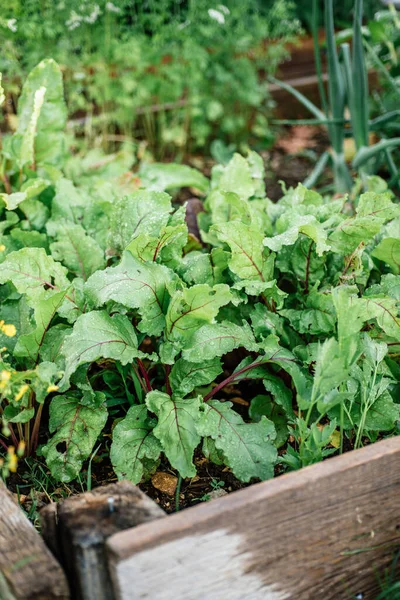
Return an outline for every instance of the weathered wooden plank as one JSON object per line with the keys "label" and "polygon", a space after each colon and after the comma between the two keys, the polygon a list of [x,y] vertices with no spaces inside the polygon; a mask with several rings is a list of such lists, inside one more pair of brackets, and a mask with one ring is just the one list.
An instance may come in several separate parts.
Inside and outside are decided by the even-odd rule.
{"label": "weathered wooden plank", "polygon": [[116,534],[107,541],[110,570],[117,600],[155,599],[160,600],[308,600],[312,599],[341,600],[353,598],[358,594],[365,600],[374,598],[378,587],[377,572],[392,562],[394,552],[400,545],[400,437],[396,437],[278,478],[272,481],[260,483],[212,502],[194,507],[160,521]]}
{"label": "weathered wooden plank", "polygon": [[70,597],[67,583],[64,573],[40,536],[7,491],[4,485],[0,480],[0,600],[66,600]]}
{"label": "weathered wooden plank", "polygon": [[57,505],[45,509],[41,512],[43,535],[62,563],[69,577],[74,600],[112,600],[113,594],[105,553],[105,540],[116,532],[163,517],[165,513],[151,500],[129,481],[122,481],[117,483],[98,488],[92,491],[65,499]]}

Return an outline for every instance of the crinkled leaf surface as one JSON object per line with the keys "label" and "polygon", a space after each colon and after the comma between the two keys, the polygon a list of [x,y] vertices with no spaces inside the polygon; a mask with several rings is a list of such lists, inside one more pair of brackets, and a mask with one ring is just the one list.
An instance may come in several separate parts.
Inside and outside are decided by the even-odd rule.
{"label": "crinkled leaf surface", "polygon": [[205,284],[199,284],[191,287],[176,291],[172,298],[167,311],[166,320],[166,336],[169,341],[182,341],[187,340],[190,335],[204,323],[210,323],[217,315],[221,307],[229,303],[232,297],[228,285],[224,284],[218,284],[212,287]]}
{"label": "crinkled leaf surface", "polygon": [[164,452],[173,467],[177,469],[183,478],[192,477],[196,474],[196,469],[193,463],[193,452],[200,442],[200,436],[197,430],[200,414],[200,397],[183,399],[171,397],[167,394],[157,391],[147,393],[146,404],[149,410],[157,416],[158,422],[153,432],[160,442]]}
{"label": "crinkled leaf surface", "polygon": [[30,300],[34,301],[39,297],[53,295],[70,287],[70,283],[67,277],[67,270],[61,264],[57,262],[41,248],[25,248],[9,254],[4,262],[0,264],[0,283],[11,281],[20,293],[25,293]]}
{"label": "crinkled leaf surface", "polygon": [[91,276],[85,287],[85,292],[90,301],[96,306],[103,305],[110,300],[117,302],[129,308],[137,308],[142,319],[138,329],[150,335],[159,335],[165,326],[165,314],[167,310],[170,297],[166,287],[173,277],[173,272],[164,266],[154,263],[143,263],[126,251],[123,256],[119,265],[99,271]]}
{"label": "crinkled leaf surface", "polygon": [[132,240],[135,237],[143,233],[152,236],[157,236],[161,228],[167,225],[172,208],[171,205],[171,197],[167,194],[163,192],[140,190],[136,192],[120,199],[114,204],[110,222],[110,243],[115,250],[123,251]]}
{"label": "crinkled leaf surface", "polygon": [[400,238],[385,238],[380,242],[372,252],[372,256],[378,259],[387,263],[395,274],[400,274]]}
{"label": "crinkled leaf surface", "polygon": [[254,477],[263,480],[273,477],[277,453],[273,443],[276,433],[273,423],[264,417],[257,423],[245,423],[239,414],[232,410],[232,403],[215,400],[211,400],[203,406],[203,412],[198,428],[199,434],[205,437],[209,436],[213,439],[217,448],[223,451],[225,457],[235,476],[241,480],[246,482]]}
{"label": "crinkled leaf surface", "polygon": [[156,424],[156,420],[149,417],[147,409],[145,405],[140,405],[131,407],[122,421],[119,421],[113,430],[113,440],[110,453],[110,457],[115,471],[120,478],[126,478],[136,484],[140,482],[145,471],[144,459],[156,462],[162,450],[160,443],[153,433],[153,429]]}
{"label": "crinkled leaf surface", "polygon": [[79,225],[66,222],[57,224],[53,222],[52,235],[56,237],[56,241],[50,244],[51,253],[56,260],[62,262],[72,274],[81,277],[86,281],[91,274],[100,269],[104,268],[106,263],[105,259],[104,252],[97,242],[85,232],[85,230]]}
{"label": "crinkled leaf surface", "polygon": [[213,382],[223,372],[221,361],[217,358],[209,360],[203,360],[198,363],[190,362],[181,358],[176,361],[172,368],[169,377],[171,387],[174,395],[183,397],[187,395],[197,387],[207,385]]}
{"label": "crinkled leaf surface", "polygon": [[210,360],[216,357],[220,357],[236,348],[243,347],[250,351],[257,351],[258,347],[251,329],[249,325],[244,321],[242,326],[225,321],[223,322],[204,325],[193,332],[188,339],[184,346],[182,354],[185,360],[196,363],[200,361]]}
{"label": "crinkled leaf surface", "polygon": [[77,398],[66,395],[54,397],[50,405],[50,414],[49,429],[54,435],[43,449],[47,464],[53,476],[59,481],[68,482],[76,478],[81,471],[83,463],[90,455],[96,441],[107,421],[107,410],[104,405],[95,407],[82,406]]}
{"label": "crinkled leaf surface", "polygon": [[106,311],[93,311],[80,316],[75,323],[71,335],[65,338],[62,348],[62,353],[65,358],[65,372],[59,388],[67,388],[70,377],[81,364],[94,362],[100,358],[106,358],[117,360],[123,364],[130,362],[135,358],[144,355],[138,349],[137,338],[133,327],[126,316],[118,314],[110,317]]}

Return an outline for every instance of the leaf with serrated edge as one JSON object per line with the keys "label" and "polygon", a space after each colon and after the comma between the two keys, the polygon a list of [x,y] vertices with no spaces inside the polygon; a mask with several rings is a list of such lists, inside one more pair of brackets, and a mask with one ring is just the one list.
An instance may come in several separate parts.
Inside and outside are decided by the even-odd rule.
{"label": "leaf with serrated edge", "polygon": [[183,397],[187,395],[197,387],[207,385],[213,382],[223,371],[220,359],[215,358],[211,360],[203,360],[199,363],[189,362],[181,358],[176,361],[170,373],[169,378],[170,384],[174,395]]}
{"label": "leaf with serrated edge", "polygon": [[110,452],[110,457],[114,470],[120,478],[126,478],[136,484],[140,482],[144,473],[143,459],[157,460],[162,450],[160,443],[157,438],[153,435],[152,431],[155,424],[155,420],[149,418],[147,409],[145,405],[131,407],[122,421],[119,421],[113,430],[113,440]]}
{"label": "leaf with serrated edge", "polygon": [[257,351],[258,345],[255,340],[250,326],[244,321],[242,326],[224,321],[224,322],[205,325],[194,331],[185,344],[182,354],[183,358],[188,361],[195,362],[212,359],[223,355],[239,347],[244,347],[250,351]]}
{"label": "leaf with serrated edge", "polygon": [[228,285],[224,284],[218,284],[212,287],[206,284],[199,284],[182,290],[178,290],[173,296],[169,305],[166,317],[166,337],[168,341],[182,341],[188,338],[192,332],[204,323],[210,323],[217,315],[221,307],[231,302],[232,296]]}
{"label": "leaf with serrated edge", "polygon": [[125,252],[119,265],[97,272],[90,277],[85,286],[85,292],[89,300],[96,306],[100,306],[111,300],[119,303],[129,308],[137,308],[142,320],[138,327],[142,331],[150,335],[159,335],[165,326],[165,315],[170,297],[167,290],[167,285],[174,277],[173,272],[163,265],[152,263],[143,263],[129,253]]}
{"label": "leaf with serrated edge", "polygon": [[65,372],[59,388],[63,390],[67,388],[70,377],[81,364],[94,362],[100,358],[109,358],[126,364],[143,355],[138,349],[137,338],[133,327],[126,316],[118,314],[110,317],[106,311],[93,311],[80,316],[75,323],[71,335],[65,338],[62,348],[62,353],[65,358]]}
{"label": "leaf with serrated edge", "polygon": [[[55,396],[50,405],[49,431],[55,434],[43,448],[43,454],[53,476],[58,480],[66,483],[71,481],[77,477],[82,469],[83,461],[89,457],[96,441],[107,421],[107,410],[104,405],[94,408],[80,405],[77,398],[65,396]],[[65,447],[60,449],[60,445]]]}
{"label": "leaf with serrated edge", "polygon": [[232,410],[230,402],[221,402],[217,400],[212,400],[204,405],[200,422],[198,426],[198,431],[201,436],[210,437],[214,440],[217,448],[223,451],[225,457],[235,476],[242,481],[247,482],[253,477],[263,480],[273,477],[275,464],[277,459],[277,453],[273,444],[276,434],[273,423],[263,416],[259,423],[245,423],[239,414]]}
{"label": "leaf with serrated edge", "polygon": [[177,469],[183,478],[192,477],[196,474],[196,469],[193,463],[193,452],[200,442],[200,436],[196,428],[200,417],[200,398],[172,398],[167,394],[157,391],[147,393],[146,404],[149,410],[157,416],[158,423],[153,432],[161,443],[163,450],[172,466]]}

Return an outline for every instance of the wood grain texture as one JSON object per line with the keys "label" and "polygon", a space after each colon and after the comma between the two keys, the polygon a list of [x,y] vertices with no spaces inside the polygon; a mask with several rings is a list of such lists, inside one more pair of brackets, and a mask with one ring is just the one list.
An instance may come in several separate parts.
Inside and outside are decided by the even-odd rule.
{"label": "wood grain texture", "polygon": [[69,498],[59,503],[56,510],[52,507],[44,509],[42,517],[43,533],[46,540],[56,552],[68,575],[74,600],[112,600],[113,594],[105,553],[105,540],[116,532],[163,517],[165,513],[151,500],[129,481],[122,481],[117,483],[98,488],[92,491]]}
{"label": "wood grain texture", "polygon": [[70,598],[68,587],[64,573],[40,536],[7,491],[4,485],[0,480],[0,600],[66,600]]}
{"label": "wood grain texture", "polygon": [[263,600],[349,600],[361,593],[363,600],[374,599],[379,588],[377,574],[392,562],[394,552],[400,547],[400,437],[395,437],[270,481],[260,483],[211,502],[191,508],[162,520],[116,534],[108,540],[109,566],[118,600],[154,599],[161,600]]}

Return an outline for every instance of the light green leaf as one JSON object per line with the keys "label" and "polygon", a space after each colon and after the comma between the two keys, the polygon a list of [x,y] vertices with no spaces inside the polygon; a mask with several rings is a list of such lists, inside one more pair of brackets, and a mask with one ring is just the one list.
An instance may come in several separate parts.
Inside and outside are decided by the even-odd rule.
{"label": "light green leaf", "polygon": [[113,430],[113,440],[110,452],[110,458],[114,469],[119,478],[127,478],[135,484],[140,483],[144,475],[146,459],[153,462],[157,460],[162,450],[160,443],[153,433],[153,429],[157,422],[156,420],[150,418],[145,405],[140,405],[131,407],[123,420],[118,422]]}
{"label": "light green leaf", "polygon": [[172,267],[182,255],[182,251],[187,243],[188,236],[188,232],[186,224],[179,225],[171,226],[167,225],[162,227],[157,236],[152,236],[147,233],[142,231],[139,235],[134,237],[127,247],[129,252],[143,262],[149,261],[160,262]]}
{"label": "light green leaf", "polygon": [[56,260],[62,262],[74,275],[82,277],[86,281],[89,276],[96,271],[105,267],[106,262],[103,250],[93,238],[87,235],[85,231],[81,226],[66,222],[64,223],[58,223],[53,221],[51,228],[48,232],[51,236],[56,236],[56,241],[50,244],[51,253]]}
{"label": "light green leaf", "polygon": [[209,255],[198,251],[189,252],[183,259],[178,271],[183,280],[190,285],[197,284],[203,284],[214,285],[218,283],[226,282],[226,271],[228,267],[228,261],[231,253],[225,251],[220,248],[214,248]]}
{"label": "light green leaf", "polygon": [[40,299],[35,303],[35,308],[34,312],[36,325],[35,329],[29,333],[19,336],[14,351],[14,355],[18,357],[27,357],[36,365],[39,355],[52,321],[66,296],[66,291],[63,291],[46,298]]}
{"label": "light green leaf", "polygon": [[372,252],[372,256],[378,259],[387,263],[391,268],[395,274],[400,274],[400,238],[385,238],[380,242]]}
{"label": "light green leaf", "polygon": [[152,432],[159,440],[168,459],[173,467],[177,469],[183,478],[192,477],[196,474],[196,469],[193,463],[193,452],[200,442],[200,436],[197,430],[200,414],[200,398],[172,398],[167,394],[157,391],[147,393],[146,404],[149,410],[157,416],[159,422]]}
{"label": "light green leaf", "polygon": [[56,182],[55,189],[56,193],[52,201],[52,221],[63,220],[67,220],[77,224],[81,223],[84,216],[85,212],[90,204],[90,199],[87,193],[84,189],[75,187],[72,181],[71,181],[63,177]]}
{"label": "light green leaf", "polygon": [[[218,188],[226,192],[233,192],[246,201],[253,196],[264,196],[264,177],[262,160],[257,154],[252,152],[249,156],[247,160],[236,152],[226,167],[219,166],[217,173],[219,176],[217,183]],[[213,187],[215,186],[213,180]]]}
{"label": "light green leaf", "polygon": [[110,231],[109,238],[111,247],[122,252],[133,239],[143,233],[151,237],[158,236],[160,229],[168,224],[169,217],[172,210],[171,201],[171,197],[167,194],[163,192],[140,190],[116,201],[113,206],[110,221]]}
{"label": "light green leaf", "polygon": [[41,248],[23,248],[17,252],[13,252],[9,254],[4,262],[0,264],[0,283],[11,281],[20,293],[25,293],[30,300],[34,301],[40,297],[50,296],[70,288],[70,283],[67,277],[67,270],[61,264],[57,262]]}
{"label": "light green leaf", "polygon": [[139,325],[139,330],[151,335],[159,335],[165,326],[165,314],[167,310],[170,297],[166,285],[171,282],[174,275],[167,267],[154,263],[143,263],[133,256],[128,251],[123,254],[120,264],[95,273],[90,277],[85,286],[85,292],[89,300],[96,306],[100,306],[111,300],[119,303],[129,308],[137,308],[142,319]]}
{"label": "light green leaf", "polygon": [[56,62],[51,59],[45,59],[31,71],[24,85],[18,104],[18,126],[17,131],[11,139],[11,155],[16,158],[19,166],[48,164],[60,167],[64,158],[65,148],[64,132],[67,114],[63,93],[63,87],[61,71]]}
{"label": "light green leaf", "polygon": [[33,179],[29,179],[22,187],[20,192],[16,192],[11,194],[6,194],[4,193],[0,194],[0,198],[5,202],[6,208],[8,210],[15,210],[22,202],[33,198],[41,193],[49,184],[49,182],[40,178]]}
{"label": "light green leaf", "polygon": [[75,323],[71,335],[65,338],[62,348],[62,353],[65,358],[65,371],[64,376],[60,383],[60,387],[62,391],[67,388],[70,377],[80,365],[96,361],[101,358],[106,358],[117,360],[123,364],[127,364],[139,356],[144,356],[138,349],[137,338],[133,327],[126,316],[118,314],[111,317],[104,311],[93,311],[80,316]]}
{"label": "light green leaf", "polygon": [[363,217],[378,218],[383,223],[400,216],[400,205],[392,202],[393,196],[391,192],[380,193],[372,192],[366,192],[360,196],[359,202],[356,211],[358,217]]}
{"label": "light green leaf", "polygon": [[142,163],[139,172],[139,176],[142,182],[142,185],[148,189],[160,191],[169,190],[184,187],[193,187],[202,192],[207,192],[209,185],[208,180],[201,172],[186,165],[170,163]]}
{"label": "light green leaf", "polygon": [[166,337],[168,341],[182,341],[187,339],[194,331],[204,323],[211,323],[218,313],[220,308],[230,302],[232,297],[228,285],[224,284],[218,284],[213,287],[205,284],[199,284],[182,290],[178,290],[173,296],[169,305],[166,317]]}
{"label": "light green leaf", "polygon": [[267,417],[274,425],[276,432],[276,437],[274,441],[275,448],[280,448],[287,440],[289,436],[289,431],[287,421],[287,417],[282,407],[275,404],[271,401],[271,398],[265,395],[258,395],[251,400],[249,411],[249,415],[252,420],[257,423],[260,422],[263,416]]}
{"label": "light green leaf", "polygon": [[331,295],[320,293],[314,291],[306,296],[304,308],[299,310],[293,309],[288,309],[280,310],[279,314],[287,318],[295,330],[302,334],[311,334],[315,335],[322,334],[326,334],[334,331],[336,320],[336,314]]}
{"label": "light green leaf", "polygon": [[43,229],[49,217],[49,209],[39,200],[32,198],[23,201],[19,206],[19,210],[23,212],[31,228],[35,230],[39,231]]}
{"label": "light green leaf", "polygon": [[266,282],[272,278],[273,272],[273,263],[269,257],[269,253],[263,246],[264,235],[262,231],[237,221],[230,223],[223,223],[212,226],[210,231],[214,232],[220,240],[226,243],[230,247],[232,255],[229,264],[230,270],[242,279]]}
{"label": "light green leaf", "polygon": [[231,402],[221,402],[217,400],[212,400],[204,405],[200,422],[197,427],[200,435],[206,437],[211,437],[214,441],[217,448],[222,450],[228,464],[237,478],[246,482],[254,477],[263,480],[273,477],[275,463],[277,459],[277,453],[273,444],[276,434],[273,423],[264,417],[257,423],[245,423],[238,413],[231,409]]}
{"label": "light green leaf", "polygon": [[175,363],[169,375],[169,380],[174,396],[185,397],[197,387],[207,385],[213,382],[223,371],[220,359],[203,360],[199,363],[190,362],[180,358]]}
{"label": "light green leaf", "polygon": [[236,348],[243,347],[250,351],[257,351],[258,345],[255,340],[250,326],[244,321],[242,326],[225,321],[220,323],[207,324],[195,330],[190,336],[184,346],[182,356],[186,360],[197,364],[199,361],[210,360],[230,352]]}
{"label": "light green leaf", "polygon": [[90,455],[95,443],[107,420],[107,410],[105,406],[94,407],[82,406],[77,398],[66,396],[55,396],[50,405],[50,414],[49,429],[54,435],[43,449],[43,454],[53,477],[62,482],[70,482],[78,476],[82,468],[83,463]]}
{"label": "light green leaf", "polygon": [[327,233],[322,224],[318,222],[314,215],[297,215],[286,231],[273,237],[268,237],[263,240],[264,245],[275,252],[279,252],[283,246],[291,246],[296,242],[300,234],[304,234],[314,241],[316,245],[316,251],[319,257],[330,249],[330,245],[327,242]]}

